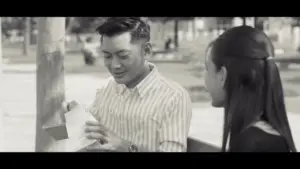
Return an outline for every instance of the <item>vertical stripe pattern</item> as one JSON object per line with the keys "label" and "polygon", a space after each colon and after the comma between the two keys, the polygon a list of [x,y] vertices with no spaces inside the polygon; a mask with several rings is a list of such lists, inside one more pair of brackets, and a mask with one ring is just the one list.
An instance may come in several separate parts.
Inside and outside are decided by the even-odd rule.
{"label": "vertical stripe pattern", "polygon": [[149,65],[152,69],[148,76],[144,79],[133,89],[126,88],[125,85],[117,84],[113,78],[109,78],[106,84],[97,90],[96,98],[90,109],[90,111],[101,123],[114,132],[123,139],[131,142],[139,147],[140,146],[145,148],[151,152],[184,152],[187,148],[187,140],[192,114],[191,100],[186,90],[175,82],[166,79],[161,75],[159,73],[154,65],[149,63]]}

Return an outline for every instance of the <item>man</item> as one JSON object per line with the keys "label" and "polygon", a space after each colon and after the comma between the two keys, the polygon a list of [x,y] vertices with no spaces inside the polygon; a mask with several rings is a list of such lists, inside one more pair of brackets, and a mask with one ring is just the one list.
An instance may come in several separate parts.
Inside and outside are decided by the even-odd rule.
{"label": "man", "polygon": [[96,139],[100,143],[88,148],[94,150],[130,152],[185,152],[187,148],[187,138],[189,130],[192,113],[191,103],[189,95],[183,88],[173,81],[165,79],[158,71],[155,66],[144,59],[152,54],[152,49],[149,42],[150,38],[150,26],[137,17],[117,17],[108,19],[104,24],[96,29],[101,36],[101,51],[103,54],[105,65],[112,76],[97,92],[95,100],[90,111],[99,122],[87,122],[85,131],[88,139]]}

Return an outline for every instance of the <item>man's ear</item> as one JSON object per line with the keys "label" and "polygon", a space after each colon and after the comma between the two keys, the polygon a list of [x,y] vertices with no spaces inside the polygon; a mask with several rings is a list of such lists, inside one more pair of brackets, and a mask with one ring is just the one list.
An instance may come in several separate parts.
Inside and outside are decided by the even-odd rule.
{"label": "man's ear", "polygon": [[143,44],[143,54],[144,56],[148,56],[152,55],[152,47],[151,43],[147,42]]}
{"label": "man's ear", "polygon": [[225,83],[227,78],[227,72],[228,74],[226,67],[224,66],[222,66],[219,72],[221,85],[223,87],[225,87]]}

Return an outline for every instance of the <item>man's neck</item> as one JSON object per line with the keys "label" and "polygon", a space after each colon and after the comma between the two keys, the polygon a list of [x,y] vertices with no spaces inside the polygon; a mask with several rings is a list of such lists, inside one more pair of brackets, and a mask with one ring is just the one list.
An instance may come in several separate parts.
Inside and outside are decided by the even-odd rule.
{"label": "man's neck", "polygon": [[144,64],[143,70],[142,73],[137,76],[133,81],[128,84],[126,84],[126,87],[129,88],[133,88],[137,86],[151,71],[149,66],[148,64]]}

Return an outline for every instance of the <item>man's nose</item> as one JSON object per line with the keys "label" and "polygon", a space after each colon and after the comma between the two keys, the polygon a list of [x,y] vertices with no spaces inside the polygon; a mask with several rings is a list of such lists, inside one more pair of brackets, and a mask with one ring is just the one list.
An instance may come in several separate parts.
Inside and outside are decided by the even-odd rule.
{"label": "man's nose", "polygon": [[119,61],[119,59],[115,59],[115,57],[112,61],[112,65],[111,63],[112,68],[117,69],[121,67],[121,65]]}

